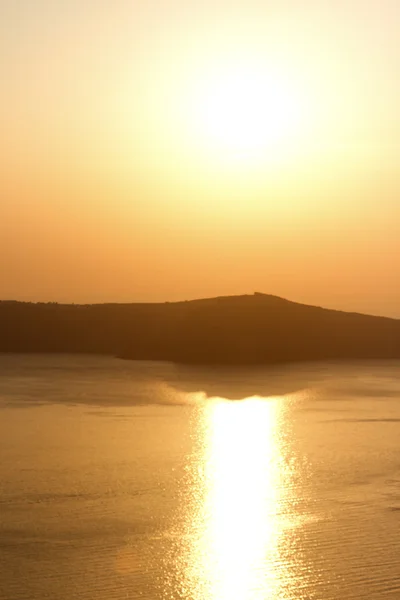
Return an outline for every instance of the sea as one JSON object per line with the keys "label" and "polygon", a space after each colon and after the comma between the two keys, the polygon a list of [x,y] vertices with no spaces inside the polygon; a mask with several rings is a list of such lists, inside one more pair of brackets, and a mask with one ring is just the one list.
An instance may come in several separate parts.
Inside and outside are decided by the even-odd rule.
{"label": "sea", "polygon": [[196,367],[165,363],[125,361],[101,355],[0,355],[0,600],[303,600],[400,599],[400,361],[323,362],[263,367]]}

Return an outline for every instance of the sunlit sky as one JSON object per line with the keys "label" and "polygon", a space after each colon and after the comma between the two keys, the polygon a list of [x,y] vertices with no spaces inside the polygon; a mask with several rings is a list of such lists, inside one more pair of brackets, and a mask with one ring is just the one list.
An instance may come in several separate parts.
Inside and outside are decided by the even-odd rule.
{"label": "sunlit sky", "polygon": [[400,317],[400,40],[400,5],[398,0],[278,0],[274,1],[164,0],[3,0],[0,4],[0,298],[68,302],[161,301],[262,291],[313,304]]}

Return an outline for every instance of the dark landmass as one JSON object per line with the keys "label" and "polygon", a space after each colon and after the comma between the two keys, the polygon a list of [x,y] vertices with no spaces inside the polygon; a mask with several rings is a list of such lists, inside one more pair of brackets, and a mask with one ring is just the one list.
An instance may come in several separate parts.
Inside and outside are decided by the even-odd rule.
{"label": "dark landmass", "polygon": [[11,301],[0,302],[0,352],[34,353],[85,353],[110,354],[129,359],[167,361],[194,364],[261,364],[279,362],[336,359],[361,359],[400,358],[400,320],[325,309],[296,303],[275,296],[258,294],[161,304],[132,304],[64,305],[52,303],[27,303]]}

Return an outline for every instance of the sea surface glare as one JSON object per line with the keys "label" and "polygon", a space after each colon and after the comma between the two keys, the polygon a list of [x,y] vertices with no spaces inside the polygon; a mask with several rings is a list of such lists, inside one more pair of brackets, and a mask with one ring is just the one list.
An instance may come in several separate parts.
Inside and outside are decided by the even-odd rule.
{"label": "sea surface glare", "polygon": [[107,357],[54,355],[0,355],[0,600],[301,600],[400,599],[400,361],[321,363],[259,368],[198,368],[159,363],[123,361]]}

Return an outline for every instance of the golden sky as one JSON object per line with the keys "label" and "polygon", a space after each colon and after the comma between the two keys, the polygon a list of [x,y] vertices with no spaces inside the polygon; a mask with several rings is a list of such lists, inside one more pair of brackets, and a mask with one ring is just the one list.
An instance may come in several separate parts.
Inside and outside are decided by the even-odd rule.
{"label": "golden sky", "polygon": [[0,4],[0,298],[86,302],[159,301],[262,291],[309,303],[400,317],[400,58],[400,6],[397,0],[303,0],[255,1],[191,0],[85,0],[6,0]]}

